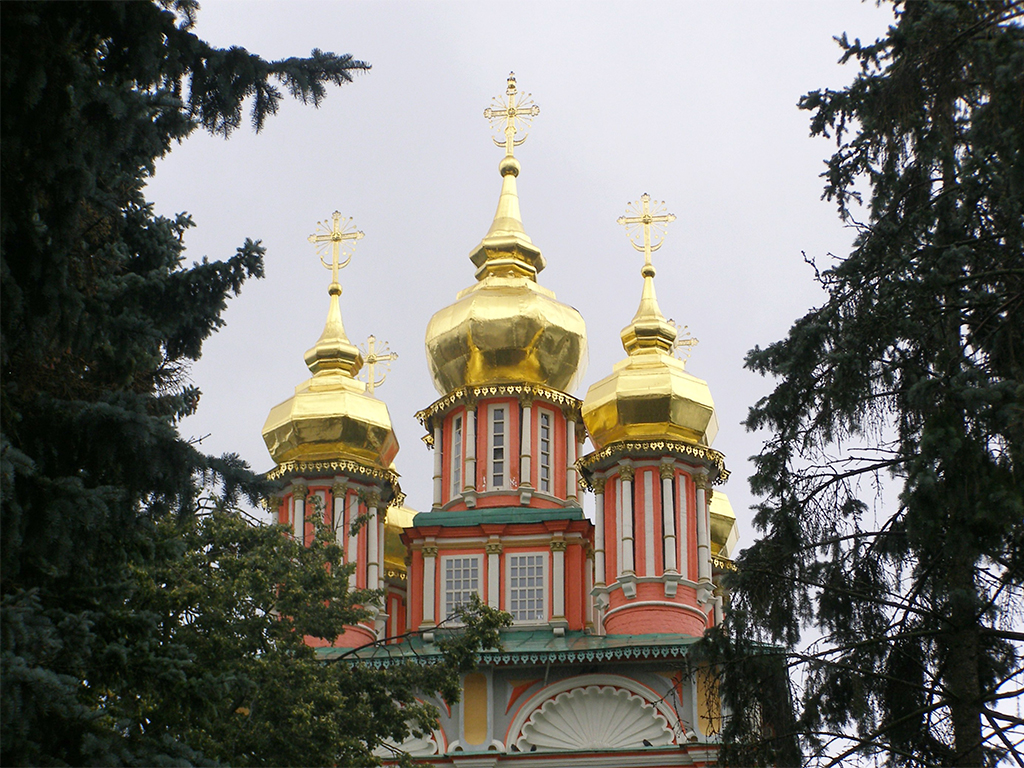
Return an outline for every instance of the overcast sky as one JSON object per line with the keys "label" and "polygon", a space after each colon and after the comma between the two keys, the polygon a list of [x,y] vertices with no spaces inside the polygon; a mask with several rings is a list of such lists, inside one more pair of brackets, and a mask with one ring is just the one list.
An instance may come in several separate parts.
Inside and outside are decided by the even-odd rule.
{"label": "overcast sky", "polygon": [[227,325],[209,341],[191,375],[204,394],[198,412],[181,425],[185,437],[203,437],[207,453],[236,452],[261,472],[273,466],[260,434],[267,413],[309,375],[302,356],[323,330],[330,276],[305,238],[337,208],[366,234],[341,277],[343,315],[350,338],[359,345],[372,333],[400,355],[377,395],[387,403],[401,447],[396,463],[410,506],[423,511],[430,507],[432,462],[413,414],[436,400],[423,349],[428,318],[475,280],[468,254],[488,230],[498,198],[500,150],[481,111],[503,90],[510,69],[542,110],[518,153],[522,165],[519,187],[524,227],[548,260],[538,281],[581,312],[589,329],[589,365],[578,398],[624,356],[618,331],[632,319],[640,296],[642,260],[615,219],[646,191],[677,216],[655,261],[661,309],[700,340],[687,369],[709,382],[722,428],[713,446],[724,453],[733,476],[725,488],[741,522],[741,546],[752,539],[748,457],[758,452],[764,436],[747,433],[741,424],[750,405],[770,391],[771,383],[743,369],[745,352],[783,337],[794,320],[823,298],[800,252],[827,264],[827,254],[848,252],[852,236],[821,196],[823,160],[834,150],[830,141],[808,138],[809,114],[795,108],[799,96],[813,89],[841,87],[854,78],[854,65],[840,67],[835,35],[876,39],[892,20],[890,9],[852,0],[797,2],[544,3],[426,2],[204,2],[197,33],[217,46],[240,45],[269,59],[308,55],[313,48],[353,55],[373,65],[352,84],[332,89],[319,110],[288,100],[259,136],[242,127],[228,141],[197,133],[159,164],[149,195],[164,215],[187,210],[198,225],[186,237],[189,258],[226,258],[249,236],[267,246],[265,280],[249,282],[224,315]]}

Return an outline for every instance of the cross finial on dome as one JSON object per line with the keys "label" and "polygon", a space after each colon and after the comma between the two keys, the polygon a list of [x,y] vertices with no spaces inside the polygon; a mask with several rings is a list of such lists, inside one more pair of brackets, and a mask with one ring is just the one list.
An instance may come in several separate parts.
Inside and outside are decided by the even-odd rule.
{"label": "cross finial on dome", "polygon": [[[390,369],[390,362],[398,359],[397,353],[391,351],[386,341],[378,350],[375,336],[370,335],[363,349],[364,367],[368,394],[373,395],[376,387],[380,386],[385,380]],[[383,369],[378,378],[378,367]]]}
{"label": "cross finial on dome", "polygon": [[625,226],[633,248],[645,254],[645,266],[642,273],[646,277],[646,271],[653,270],[651,254],[663,245],[666,226],[676,219],[675,215],[665,211],[666,207],[664,201],[654,201],[653,205],[649,194],[644,193],[639,201],[628,204],[627,214],[619,217],[616,223]]}
{"label": "cross finial on dome", "polygon": [[[339,211],[335,211],[332,215],[331,227],[326,221],[317,222],[317,227],[320,232],[309,235],[308,241],[316,245],[322,264],[327,268],[332,270],[332,296],[334,287],[337,286],[340,294],[340,286],[338,282],[338,270],[347,266],[351,259],[353,249],[356,241],[364,237],[364,233],[351,227],[353,219],[349,217],[343,220]],[[329,262],[326,257],[329,249],[331,260]]]}
{"label": "cross finial on dome", "polygon": [[632,354],[646,350],[659,350],[664,353],[671,353],[678,335],[676,327],[664,318],[658,305],[653,280],[655,272],[650,255],[663,245],[666,225],[675,220],[675,215],[666,212],[664,202],[651,200],[650,195],[644,192],[639,201],[628,204],[627,214],[618,218],[616,223],[625,226],[633,248],[645,254],[645,263],[641,270],[644,281],[640,304],[631,324],[620,333],[626,352]]}
{"label": "cross finial on dome", "polygon": [[[338,281],[338,271],[350,262],[355,241],[364,238],[364,233],[352,227],[352,218],[343,219],[339,211],[334,211],[329,227],[327,221],[316,222],[319,233],[308,235],[308,241],[315,245],[322,264],[332,271],[332,281],[329,287],[330,302],[328,315],[324,330],[314,347],[306,352],[305,359],[308,366],[315,375],[332,371],[342,371],[352,378],[357,374],[363,363],[363,358],[359,351],[347,338],[342,319],[339,299],[343,289]],[[326,258],[330,252],[330,261]]]}
{"label": "cross finial on dome", "polygon": [[[491,122],[492,128],[502,130],[503,139],[492,138],[496,146],[504,146],[507,158],[514,156],[514,147],[519,146],[528,138],[525,131],[540,112],[540,108],[532,100],[532,93],[518,93],[514,71],[509,73],[505,97],[493,97],[492,106],[484,109],[484,117]],[[517,139],[517,133],[522,133],[522,137]]]}

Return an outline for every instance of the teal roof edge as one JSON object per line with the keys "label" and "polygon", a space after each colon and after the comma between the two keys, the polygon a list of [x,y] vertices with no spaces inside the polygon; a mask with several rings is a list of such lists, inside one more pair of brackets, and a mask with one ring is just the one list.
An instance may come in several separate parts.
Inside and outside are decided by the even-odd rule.
{"label": "teal roof edge", "polygon": [[[609,661],[630,661],[639,662],[651,660],[682,658],[699,638],[674,634],[596,636],[578,632],[567,632],[564,637],[556,637],[549,628],[529,631],[502,631],[502,649],[484,649],[478,656],[479,663],[488,666],[532,664],[553,664],[589,663]],[[317,648],[317,656],[326,661],[344,658],[349,661],[381,668],[403,663],[432,664],[440,662],[443,656],[435,643],[427,643],[418,635],[399,643],[368,647],[354,651],[344,648]]]}
{"label": "teal roof edge", "polygon": [[418,527],[434,526],[449,527],[458,527],[485,524],[534,523],[552,520],[582,520],[586,519],[582,509],[578,507],[547,509],[524,507],[499,507],[487,509],[454,511],[431,511],[418,513],[413,519],[413,526]]}

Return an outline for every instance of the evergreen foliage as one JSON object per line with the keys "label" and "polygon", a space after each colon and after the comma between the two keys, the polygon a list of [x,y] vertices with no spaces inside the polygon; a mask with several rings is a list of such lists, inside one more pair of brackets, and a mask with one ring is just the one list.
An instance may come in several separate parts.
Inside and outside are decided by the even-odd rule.
{"label": "evergreen foliage", "polygon": [[[410,720],[425,725],[431,712],[414,701],[413,688],[457,697],[456,672],[472,664],[471,644],[492,641],[501,617],[490,612],[450,647],[448,662],[435,668],[398,668],[385,674],[349,664],[321,665],[300,638],[335,636],[371,596],[349,592],[339,554],[326,533],[305,551],[273,527],[253,527],[228,509],[243,495],[255,500],[267,490],[236,456],[207,457],[177,434],[176,423],[195,409],[200,394],[186,376],[205,339],[222,324],[221,312],[246,279],[263,275],[263,248],[249,239],[229,259],[185,264],[183,236],[192,223],[186,214],[170,219],[155,215],[143,192],[156,160],[199,127],[226,137],[247,117],[257,132],[286,93],[306,103],[319,104],[328,86],[346,83],[368,64],[315,49],[309,57],[269,62],[240,48],[215,49],[192,34],[196,0],[165,0],[161,3],[0,3],[0,311],[0,471],[2,596],[0,600],[0,761],[5,765],[165,765],[219,761],[243,764],[351,764],[373,762],[370,752],[385,736],[400,743]],[[220,491],[214,511],[197,516],[200,496],[214,486]]]}
{"label": "evergreen foliage", "polygon": [[[1022,720],[1004,705],[1024,694],[1021,621],[1024,573],[1024,32],[1024,2],[1005,0],[898,0],[895,24],[874,44],[838,39],[844,56],[861,67],[848,88],[810,92],[799,104],[812,113],[811,135],[835,138],[838,149],[827,163],[825,195],[858,232],[852,252],[816,274],[828,298],[795,323],[785,340],[749,352],[747,367],[778,380],[774,391],[751,408],[746,426],[769,431],[750,484],[761,499],[754,522],[763,536],[739,556],[726,632],[709,637],[708,654],[722,664],[722,689],[733,715],[726,726],[727,760],[738,764],[810,762],[832,766],[862,755],[893,766],[992,765],[1003,756],[1021,765]],[[750,663],[765,650],[758,642],[772,644],[767,655],[785,659],[794,693],[765,702]],[[795,710],[795,729],[776,711],[787,704]]]}

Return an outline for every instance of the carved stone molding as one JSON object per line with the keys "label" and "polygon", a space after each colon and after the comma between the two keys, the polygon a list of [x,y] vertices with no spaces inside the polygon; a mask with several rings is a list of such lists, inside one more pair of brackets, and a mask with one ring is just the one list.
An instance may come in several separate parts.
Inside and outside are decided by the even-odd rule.
{"label": "carved stone molding", "polygon": [[640,696],[623,689],[610,686],[591,685],[563,692],[549,699],[531,713],[515,743],[521,752],[528,752],[532,749],[559,750],[642,749],[646,746],[667,746],[674,742],[673,732],[666,718],[656,710],[655,706]]}

